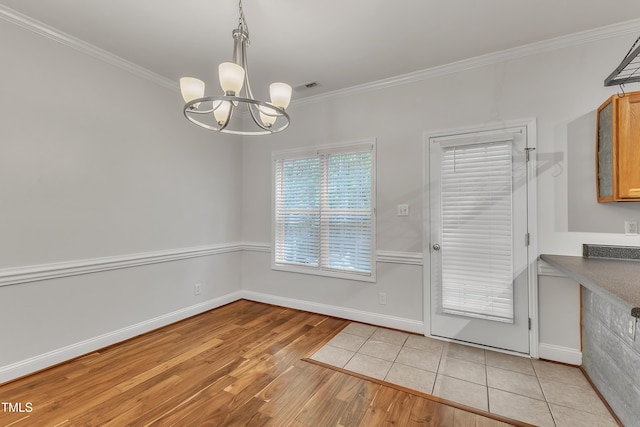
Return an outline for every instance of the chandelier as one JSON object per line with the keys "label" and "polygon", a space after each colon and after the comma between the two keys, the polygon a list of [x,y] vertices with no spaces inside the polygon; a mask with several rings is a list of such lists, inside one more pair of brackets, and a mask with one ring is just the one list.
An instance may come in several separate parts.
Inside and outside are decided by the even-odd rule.
{"label": "chandelier", "polygon": [[[191,122],[206,129],[227,133],[242,135],[264,135],[282,131],[290,125],[289,116],[285,110],[288,106],[291,98],[292,88],[288,84],[279,82],[270,84],[270,103],[254,98],[249,82],[246,48],[249,46],[249,32],[242,6],[242,0],[239,0],[239,23],[237,28],[232,31],[234,43],[233,56],[233,62],[223,62],[218,66],[219,80],[223,94],[215,96],[204,96],[205,84],[202,80],[191,77],[180,77],[180,87],[182,96],[185,102],[183,109],[184,116]],[[252,130],[248,130],[243,126],[242,113],[248,111],[253,123]]]}

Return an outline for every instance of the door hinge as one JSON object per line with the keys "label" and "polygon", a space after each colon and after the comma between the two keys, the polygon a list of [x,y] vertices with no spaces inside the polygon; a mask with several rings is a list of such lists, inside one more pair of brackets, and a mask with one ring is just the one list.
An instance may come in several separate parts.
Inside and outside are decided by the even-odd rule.
{"label": "door hinge", "polygon": [[525,246],[529,246],[530,244],[530,233],[526,233],[525,236]]}
{"label": "door hinge", "polygon": [[532,322],[531,318],[528,318],[528,329],[531,330],[532,326]]}
{"label": "door hinge", "polygon": [[535,150],[535,148],[525,148],[525,154],[526,162],[529,162],[530,160],[530,152],[531,150]]}

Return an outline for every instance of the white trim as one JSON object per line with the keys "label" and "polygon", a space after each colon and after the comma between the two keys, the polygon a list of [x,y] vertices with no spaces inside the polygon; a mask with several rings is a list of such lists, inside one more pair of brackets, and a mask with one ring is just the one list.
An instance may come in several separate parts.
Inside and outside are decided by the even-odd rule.
{"label": "white trim", "polygon": [[242,291],[238,291],[178,310],[92,338],[5,366],[0,366],[0,384],[75,358],[108,346],[176,322],[230,303],[242,299]]}
{"label": "white trim", "polygon": [[259,252],[263,252],[270,253],[271,251],[271,244],[267,242],[242,242],[241,246],[243,251]]}
{"label": "white trim", "polygon": [[582,365],[582,353],[578,350],[571,348],[549,344],[539,343],[539,358],[578,366]]}
{"label": "white trim", "polygon": [[538,261],[538,276],[542,276],[563,277],[568,277],[568,276],[549,264],[540,258]]}
{"label": "white trim", "polygon": [[376,261],[384,263],[404,264],[411,265],[423,265],[423,254],[419,252],[411,252],[389,251],[382,251],[380,250],[376,252]]}
{"label": "white trim", "polygon": [[531,324],[530,331],[530,353],[531,357],[535,358],[539,357],[539,311],[537,270],[538,248],[538,218],[537,214],[538,208],[537,174],[537,122],[535,118],[521,121],[526,126],[527,132],[527,147],[530,151],[527,173],[528,208],[527,217],[527,229],[530,237],[529,241],[528,252],[529,316]]}
{"label": "white trim", "polygon": [[323,154],[330,154],[343,152],[368,151],[374,151],[376,146],[377,141],[377,137],[370,137],[361,139],[336,143],[324,144],[314,146],[306,147],[290,148],[281,150],[273,151],[272,156],[273,161],[284,159],[303,158],[308,156],[313,157]]}
{"label": "white trim", "polygon": [[42,22],[23,14],[8,7],[0,4],[0,18],[45,37],[124,70],[168,89],[179,92],[179,84],[163,76],[122,58],[114,54],[59,30]]}
{"label": "white trim", "polygon": [[[420,252],[413,252],[391,251],[378,250],[376,253],[376,262],[381,263],[406,264],[407,265],[423,265],[423,254]],[[243,242],[241,245],[243,251],[260,252],[271,252],[271,247],[270,243],[262,242]]]}
{"label": "white trim", "polygon": [[413,83],[469,70],[507,61],[587,43],[631,33],[637,33],[640,28],[640,18],[608,26],[601,27],[542,41],[483,55],[462,60],[451,63],[393,77],[330,92],[316,95],[292,101],[294,106],[324,101],[331,98],[349,96],[389,88],[400,85]]}
{"label": "white trim", "polygon": [[[430,325],[431,311],[430,282],[431,270],[430,259],[431,248],[430,225],[429,160],[429,148],[430,140],[447,135],[499,131],[516,127],[525,127],[527,131],[527,147],[534,150],[527,166],[528,178],[528,203],[527,224],[530,237],[528,253],[529,272],[528,276],[529,286],[529,315],[532,325],[529,334],[530,357],[537,358],[539,353],[538,300],[537,268],[536,261],[538,256],[537,241],[538,234],[537,227],[537,186],[536,167],[537,125],[535,117],[526,119],[505,121],[498,124],[489,124],[473,126],[469,126],[424,132],[423,138],[423,252],[425,259],[423,263],[423,304],[425,324],[424,336],[431,336]],[[636,24],[640,25],[640,20],[636,20]]]}
{"label": "white trim", "polygon": [[103,271],[127,268],[192,258],[214,255],[242,250],[244,246],[238,243],[226,243],[199,247],[185,248],[108,257],[26,266],[0,269],[0,286],[8,286],[17,284],[99,272]]}
{"label": "white trim", "polygon": [[273,295],[249,291],[242,291],[244,299],[311,312],[340,318],[355,321],[416,333],[422,334],[424,327],[423,322],[415,320],[393,316],[330,305],[317,303]]}
{"label": "white trim", "polygon": [[[272,193],[271,198],[271,237],[274,247],[271,253],[271,269],[288,272],[321,276],[376,283],[377,261],[376,244],[377,228],[377,140],[374,136],[362,139],[309,147],[272,151],[271,180]],[[320,157],[321,177],[324,173],[322,157],[334,154],[369,152],[371,156],[371,204],[370,209],[365,211],[371,213],[371,235],[370,272],[353,272],[346,270],[330,269],[321,258],[316,267],[277,262],[276,244],[278,232],[277,222],[276,201],[279,196],[277,188],[276,177],[279,162],[288,160],[301,159],[312,157]],[[326,244],[323,238],[324,219],[323,208],[325,199],[321,183],[320,190],[320,226],[321,230],[319,239],[321,247]],[[324,249],[320,251],[321,255]]]}

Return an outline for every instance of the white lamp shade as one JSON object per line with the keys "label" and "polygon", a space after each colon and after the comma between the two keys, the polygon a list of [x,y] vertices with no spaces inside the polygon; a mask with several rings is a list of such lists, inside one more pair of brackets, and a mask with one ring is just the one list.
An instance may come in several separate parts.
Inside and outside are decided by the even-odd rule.
{"label": "white lamp shade", "polygon": [[180,80],[180,87],[182,96],[185,102],[186,103],[190,102],[195,99],[201,98],[204,96],[205,84],[203,81],[196,78],[190,77],[181,77]]}
{"label": "white lamp shade", "polygon": [[292,87],[285,83],[278,82],[270,84],[270,91],[271,103],[276,106],[281,108],[286,109],[290,103],[292,91]]}
{"label": "white lamp shade", "polygon": [[227,62],[219,64],[219,78],[220,84],[224,92],[236,94],[240,92],[244,83],[245,71],[241,66],[235,63]]}
{"label": "white lamp shade", "polygon": [[264,125],[268,127],[271,127],[275,122],[277,120],[278,114],[275,110],[267,107],[260,107],[260,113],[259,111],[260,118]]}
{"label": "white lamp shade", "polygon": [[231,107],[231,103],[228,101],[221,101],[218,105],[214,107],[213,113],[217,123],[221,126],[225,124],[229,116],[229,111]]}

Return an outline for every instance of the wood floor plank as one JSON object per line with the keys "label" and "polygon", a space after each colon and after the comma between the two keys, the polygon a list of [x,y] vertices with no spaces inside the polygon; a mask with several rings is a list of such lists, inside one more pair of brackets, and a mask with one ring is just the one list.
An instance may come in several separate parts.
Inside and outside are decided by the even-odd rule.
{"label": "wood floor plank", "polygon": [[34,410],[30,413],[0,411],[0,426],[30,426],[57,427],[80,426],[232,426],[321,427],[325,426],[366,427],[379,425],[418,426],[453,426],[504,427],[508,424],[465,411],[383,384],[302,360],[346,326],[348,321],[311,313],[243,300],[233,303],[100,350],[51,368],[0,386],[0,402],[32,403]]}

